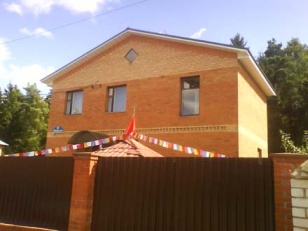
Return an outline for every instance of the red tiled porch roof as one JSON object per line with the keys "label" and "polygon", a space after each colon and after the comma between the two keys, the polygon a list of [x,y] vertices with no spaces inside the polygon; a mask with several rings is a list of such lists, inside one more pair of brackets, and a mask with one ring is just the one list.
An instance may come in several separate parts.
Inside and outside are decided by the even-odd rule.
{"label": "red tiled porch roof", "polygon": [[130,140],[124,140],[120,141],[116,144],[98,151],[92,152],[93,157],[94,156],[105,157],[163,157],[162,155],[151,149],[145,146],[137,141],[133,139],[128,139]]}

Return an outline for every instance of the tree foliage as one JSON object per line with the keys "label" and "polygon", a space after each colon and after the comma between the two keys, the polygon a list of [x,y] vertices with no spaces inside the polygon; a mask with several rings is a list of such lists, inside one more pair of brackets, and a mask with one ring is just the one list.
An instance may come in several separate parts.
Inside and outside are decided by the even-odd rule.
{"label": "tree foliage", "polygon": [[244,38],[245,37],[241,36],[238,32],[234,37],[230,39],[232,47],[233,46],[239,48],[248,48],[246,47],[247,43]]}
{"label": "tree foliage", "polygon": [[41,149],[44,147],[47,133],[47,124],[49,109],[48,102],[40,96],[40,92],[35,85],[30,85],[24,88],[24,93],[10,83],[4,91],[5,92],[0,91],[0,114],[1,118],[0,125],[0,139],[9,144],[10,145],[4,148],[4,153],[8,154],[11,153],[31,151]]}
{"label": "tree foliage", "polygon": [[308,153],[308,130],[305,130],[304,133],[302,141],[302,145],[300,146],[296,146],[290,136],[291,135],[280,130],[281,140],[282,142],[282,146],[285,152],[292,153]]}
{"label": "tree foliage", "polygon": [[305,44],[301,44],[298,39],[293,39],[289,41],[285,47],[284,47],[274,39],[267,42],[268,44],[267,50],[258,59],[259,65],[272,84],[276,92],[277,96],[269,99],[268,108],[269,134],[269,148],[270,152],[277,152],[282,151],[284,139],[279,131],[282,130],[286,134],[290,134],[289,139],[293,141],[295,146],[303,146],[303,141],[304,131],[308,129],[308,48]]}

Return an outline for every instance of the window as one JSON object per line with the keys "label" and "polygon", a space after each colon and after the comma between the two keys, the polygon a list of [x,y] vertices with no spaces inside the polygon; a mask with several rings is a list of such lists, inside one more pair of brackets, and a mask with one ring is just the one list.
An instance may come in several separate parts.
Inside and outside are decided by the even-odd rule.
{"label": "window", "polygon": [[125,59],[131,63],[137,58],[138,54],[134,49],[130,49],[126,55],[125,54]]}
{"label": "window", "polygon": [[81,91],[75,91],[73,92],[68,92],[67,95],[66,111],[66,115],[70,115],[81,114],[82,112],[83,94],[83,92]]}
{"label": "window", "polygon": [[181,97],[182,101],[181,108],[181,115],[185,116],[188,115],[195,115],[199,114],[199,79],[198,75],[193,77],[189,77],[181,78]]}
{"label": "window", "polygon": [[116,87],[110,87],[109,86],[108,91],[107,112],[124,112],[126,108],[126,86],[118,86]]}

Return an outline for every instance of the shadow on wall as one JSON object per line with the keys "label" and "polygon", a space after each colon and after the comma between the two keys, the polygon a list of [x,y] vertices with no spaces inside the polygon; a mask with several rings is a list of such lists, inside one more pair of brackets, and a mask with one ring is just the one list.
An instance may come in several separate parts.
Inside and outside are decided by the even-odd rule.
{"label": "shadow on wall", "polygon": [[[68,142],[68,144],[78,144],[93,141],[103,139],[110,137],[109,135],[101,133],[88,131],[89,130],[83,130],[76,133],[72,136]],[[92,147],[88,147],[81,149],[76,150],[76,152],[90,152],[97,151],[99,148],[99,146],[94,146]],[[105,148],[114,145],[115,143],[116,142],[112,141],[106,144],[102,144],[102,147]]]}

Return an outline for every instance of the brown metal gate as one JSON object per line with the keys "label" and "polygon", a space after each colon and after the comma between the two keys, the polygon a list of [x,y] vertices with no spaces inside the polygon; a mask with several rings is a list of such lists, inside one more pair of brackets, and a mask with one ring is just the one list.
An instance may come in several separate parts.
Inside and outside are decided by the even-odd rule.
{"label": "brown metal gate", "polygon": [[100,158],[97,165],[92,226],[92,230],[97,231],[107,230],[112,231],[120,230],[149,231],[201,231],[206,230],[225,231],[261,231],[274,230],[273,162],[269,159],[233,158],[220,159],[202,158]]}
{"label": "brown metal gate", "polygon": [[2,157],[0,160],[0,222],[17,225],[32,226],[60,230],[67,230],[69,216],[72,182],[74,162],[73,157]]}

